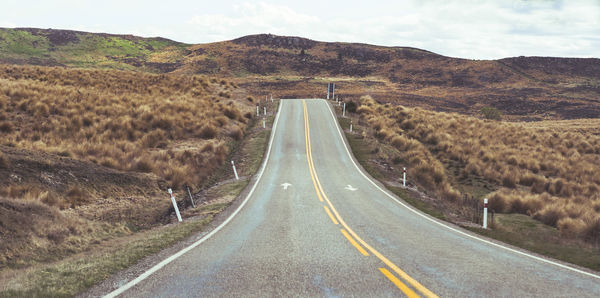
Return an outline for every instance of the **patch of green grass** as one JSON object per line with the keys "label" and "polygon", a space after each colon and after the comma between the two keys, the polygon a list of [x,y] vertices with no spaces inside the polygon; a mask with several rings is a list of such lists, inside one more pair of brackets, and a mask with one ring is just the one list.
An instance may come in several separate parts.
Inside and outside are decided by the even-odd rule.
{"label": "patch of green grass", "polygon": [[221,212],[227,208],[232,203],[214,203],[216,204],[204,205],[202,206],[197,208],[197,211],[201,213],[202,214],[217,214]]}
{"label": "patch of green grass", "polygon": [[241,180],[235,180],[232,182],[222,184],[216,187],[211,188],[209,192],[209,196],[214,197],[236,196],[249,184],[249,179],[245,179]]}
{"label": "patch of green grass", "polygon": [[125,70],[139,70],[145,64],[151,56],[158,57],[166,53],[166,56],[170,62],[180,61],[185,55],[185,49],[190,45],[157,38],[142,38],[130,40],[119,36],[111,36],[88,33],[75,33],[78,40],[54,46],[44,34],[35,35],[25,30],[11,29],[0,29],[0,54],[1,58],[20,59],[39,58],[43,61],[50,61],[77,67],[92,67],[109,68]]}
{"label": "patch of green grass", "polygon": [[575,264],[595,270],[600,272],[600,248],[595,248],[578,240],[572,240],[561,238],[559,231],[555,228],[544,224],[526,215],[520,214],[495,214],[495,223],[492,229],[485,229],[466,227],[465,228],[474,232],[500,241],[538,253],[560,260]]}
{"label": "patch of green grass", "polygon": [[[373,165],[368,161],[370,155],[373,149],[365,140],[361,135],[346,133],[346,137],[350,146],[354,156],[357,160],[362,166],[370,175],[376,179],[380,180],[384,178],[384,175]],[[344,127],[342,124],[342,128]]]}
{"label": "patch of green grass", "polygon": [[34,57],[39,57],[48,52],[49,43],[47,39],[43,37],[34,35],[26,31],[10,29],[0,30],[0,53],[13,57],[18,56],[25,56],[25,58]]}
{"label": "patch of green grass", "polygon": [[407,193],[403,188],[395,187],[388,185],[387,184],[386,188],[411,205],[419,210],[432,216],[442,220],[447,220],[443,213],[438,210],[432,206],[421,200],[414,198]]}

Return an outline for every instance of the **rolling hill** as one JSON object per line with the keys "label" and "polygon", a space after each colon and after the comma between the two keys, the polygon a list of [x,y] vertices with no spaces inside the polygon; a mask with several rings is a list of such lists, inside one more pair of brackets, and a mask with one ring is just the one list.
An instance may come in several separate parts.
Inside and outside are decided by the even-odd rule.
{"label": "rolling hill", "polygon": [[476,115],[485,107],[496,107],[510,120],[572,119],[600,117],[600,59],[536,57],[520,57],[495,60],[471,60],[447,57],[423,50],[404,47],[387,47],[353,43],[322,42],[301,38],[265,34],[246,36],[234,40],[205,44],[190,45],[159,38],[144,38],[127,35],[98,34],[63,30],[18,28],[14,29],[0,29],[0,62],[6,63],[111,68],[154,72],[158,73],[209,74],[232,78],[243,87],[257,94],[273,93],[282,97],[324,97],[325,83],[331,81],[337,83],[339,95],[346,99],[358,101],[359,96],[370,93],[377,101]]}

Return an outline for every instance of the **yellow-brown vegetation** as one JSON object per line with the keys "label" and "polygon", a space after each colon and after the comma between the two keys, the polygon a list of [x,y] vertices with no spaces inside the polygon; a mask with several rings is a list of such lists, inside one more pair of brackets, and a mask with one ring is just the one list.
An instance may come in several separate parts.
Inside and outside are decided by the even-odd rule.
{"label": "yellow-brown vegetation", "polygon": [[[467,177],[477,177],[485,180],[498,190],[489,195],[490,207],[497,212],[526,214],[547,224],[557,227],[564,236],[577,237],[593,242],[600,242],[600,179],[597,174],[600,164],[600,137],[586,130],[593,131],[591,123],[598,123],[593,120],[578,120],[582,124],[574,125],[571,120],[569,127],[577,126],[578,130],[570,129],[564,131],[555,123],[546,126],[541,123],[512,123],[483,120],[473,117],[456,114],[435,112],[422,109],[379,104],[369,96],[361,97],[361,104],[357,111],[363,121],[367,122],[372,129],[372,135],[400,150],[397,161],[407,166],[409,174],[424,189],[434,191],[444,199],[454,200],[462,195],[457,190],[460,183],[469,183]],[[458,169],[458,175],[448,173],[450,167]]]}
{"label": "yellow-brown vegetation", "polygon": [[[242,116],[248,107],[246,101],[230,99],[235,88],[229,83],[211,83],[207,78],[195,76],[157,75],[120,71],[67,69],[59,68],[0,66],[0,105],[2,109],[0,124],[2,143],[21,148],[51,152],[86,160],[123,171],[151,172],[167,180],[174,188],[184,184],[197,185],[226,158],[228,151],[226,143],[229,138],[242,139],[248,119]],[[212,146],[212,150],[202,150],[206,144]]]}
{"label": "yellow-brown vegetation", "polygon": [[11,241],[0,241],[0,266],[27,266],[37,262],[55,260],[86,249],[107,239],[131,233],[131,229],[144,229],[169,220],[171,205],[165,194],[167,186],[180,190],[185,183],[196,190],[223,164],[235,142],[244,136],[254,107],[246,100],[248,94],[225,81],[198,76],[165,75],[109,70],[91,70],[45,67],[0,65],[0,233]]}

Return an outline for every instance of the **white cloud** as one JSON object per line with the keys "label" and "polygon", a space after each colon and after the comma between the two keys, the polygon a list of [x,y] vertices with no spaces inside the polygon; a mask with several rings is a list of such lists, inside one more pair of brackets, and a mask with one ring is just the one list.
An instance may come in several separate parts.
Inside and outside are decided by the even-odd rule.
{"label": "white cloud", "polygon": [[11,27],[19,26],[23,27],[60,28],[148,36],[160,36],[190,43],[202,43],[233,39],[249,34],[268,33],[299,36],[325,41],[358,42],[392,46],[413,46],[450,56],[481,59],[523,55],[583,57],[600,56],[600,0],[538,0],[534,1],[516,0],[420,0],[397,1],[390,0],[350,2],[346,0],[325,1],[311,0],[288,2],[281,0],[265,0],[259,3],[236,0],[221,0],[208,3],[195,0],[171,0],[167,2],[158,0],[134,1],[106,0],[102,2],[65,0],[57,1],[6,0],[0,13],[0,26]]}
{"label": "white cloud", "polygon": [[257,4],[245,3],[233,6],[233,11],[231,15],[217,14],[213,15],[207,14],[194,16],[186,22],[191,27],[190,29],[200,35],[204,34],[222,40],[234,38],[249,34],[263,33],[284,34],[289,31],[300,33],[304,29],[308,29],[321,22],[318,17],[297,13],[288,7],[279,5],[273,5],[262,2]]}

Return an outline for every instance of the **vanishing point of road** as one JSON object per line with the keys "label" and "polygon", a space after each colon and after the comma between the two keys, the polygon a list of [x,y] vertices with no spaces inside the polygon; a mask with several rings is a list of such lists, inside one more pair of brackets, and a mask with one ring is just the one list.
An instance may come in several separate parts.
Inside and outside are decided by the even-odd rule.
{"label": "vanishing point of road", "polygon": [[348,149],[329,103],[321,99],[281,100],[265,160],[257,176],[249,185],[250,190],[236,210],[221,225],[188,248],[160,263],[134,280],[126,281],[107,296],[121,295],[125,297],[306,296],[348,296],[371,297],[404,296],[415,297],[456,296],[565,297],[600,297],[600,278],[598,274],[500,245],[416,211],[372,181],[356,164]]}

